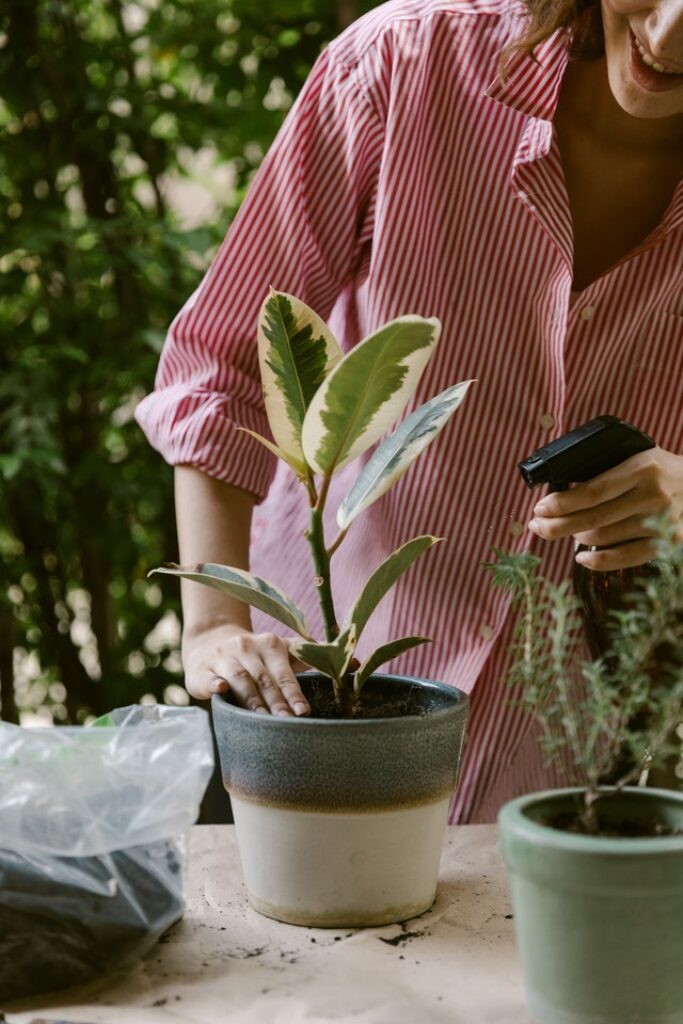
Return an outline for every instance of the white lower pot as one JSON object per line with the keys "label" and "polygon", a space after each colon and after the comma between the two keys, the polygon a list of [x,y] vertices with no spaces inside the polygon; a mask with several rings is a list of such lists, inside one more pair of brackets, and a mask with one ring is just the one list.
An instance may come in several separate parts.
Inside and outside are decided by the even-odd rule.
{"label": "white lower pot", "polygon": [[307,672],[298,677],[313,706],[313,717],[301,719],[257,715],[234,706],[222,697],[213,697],[213,712],[224,783],[230,793],[243,872],[251,905],[261,913],[292,924],[323,927],[359,927],[385,924],[414,917],[433,904],[450,797],[456,785],[468,709],[467,696],[453,687],[414,678],[376,675],[367,684],[368,696],[409,693],[419,704],[419,712],[400,717],[345,720],[315,718],[315,693],[322,677]]}

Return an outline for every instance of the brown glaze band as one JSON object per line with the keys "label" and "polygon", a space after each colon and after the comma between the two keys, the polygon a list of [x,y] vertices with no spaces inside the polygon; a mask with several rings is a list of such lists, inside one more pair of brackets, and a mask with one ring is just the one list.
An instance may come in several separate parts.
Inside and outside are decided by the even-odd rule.
{"label": "brown glaze band", "polygon": [[[283,808],[337,812],[358,812],[407,808],[435,802],[451,793],[456,784],[468,710],[468,697],[451,686],[408,677],[377,675],[366,686],[417,695],[424,714],[395,718],[378,718],[357,720],[299,719],[266,716],[236,708],[223,698],[214,695],[212,708],[225,788],[251,802]],[[299,678],[304,689],[321,677],[303,673]]]}

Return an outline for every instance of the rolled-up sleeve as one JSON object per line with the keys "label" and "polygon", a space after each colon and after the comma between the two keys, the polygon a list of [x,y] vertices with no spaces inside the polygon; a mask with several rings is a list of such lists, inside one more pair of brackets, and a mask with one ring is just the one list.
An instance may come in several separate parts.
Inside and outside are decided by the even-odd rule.
{"label": "rolled-up sleeve", "polygon": [[189,464],[221,480],[254,493],[259,501],[266,495],[277,461],[264,447],[236,427],[247,427],[270,437],[260,384],[256,338],[257,315],[270,286],[297,295],[325,319],[355,272],[363,250],[371,238],[373,202],[384,135],[380,116],[354,78],[353,70],[325,51],[317,62],[274,143],[263,162],[234,221],[204,280],[175,318],[164,345],[153,391],[137,406],[136,417],[152,446],[171,464]]}

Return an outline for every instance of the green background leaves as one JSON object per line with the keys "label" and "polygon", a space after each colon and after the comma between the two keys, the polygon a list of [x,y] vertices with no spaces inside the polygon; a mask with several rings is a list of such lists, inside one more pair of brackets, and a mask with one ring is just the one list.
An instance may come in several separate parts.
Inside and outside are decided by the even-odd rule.
{"label": "green background leaves", "polygon": [[[253,175],[324,43],[338,33],[346,19],[378,5],[367,0],[200,0],[164,0],[148,5],[116,0],[4,0],[0,7],[0,564],[0,712],[6,721],[38,712],[48,721],[73,722],[144,697],[184,700],[178,653],[178,588],[146,581],[148,567],[176,557],[171,473],[132,420],[133,405],[152,385],[164,332],[183,301],[198,284]],[[191,197],[181,213],[175,198],[179,191]]]}

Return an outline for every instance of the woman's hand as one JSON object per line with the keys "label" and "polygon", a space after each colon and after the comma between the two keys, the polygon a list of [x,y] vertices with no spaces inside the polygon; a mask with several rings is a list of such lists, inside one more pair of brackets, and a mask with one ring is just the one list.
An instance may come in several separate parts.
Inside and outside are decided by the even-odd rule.
{"label": "woman's hand", "polygon": [[196,699],[209,699],[213,693],[232,694],[238,705],[261,713],[285,716],[302,716],[310,713],[310,707],[294,675],[294,670],[304,670],[308,667],[290,657],[287,641],[271,633],[254,634],[236,624],[218,624],[203,630],[194,630],[183,635],[182,654],[187,689]]}
{"label": "woman's hand", "polygon": [[543,539],[554,540],[571,536],[581,545],[599,547],[605,550],[580,552],[576,557],[578,562],[590,569],[604,571],[639,566],[652,559],[655,552],[650,539],[654,534],[643,526],[643,520],[653,515],[668,514],[678,527],[683,538],[683,457],[657,447],[635,455],[618,466],[584,483],[578,484],[567,491],[549,494],[536,505],[529,529]]}

